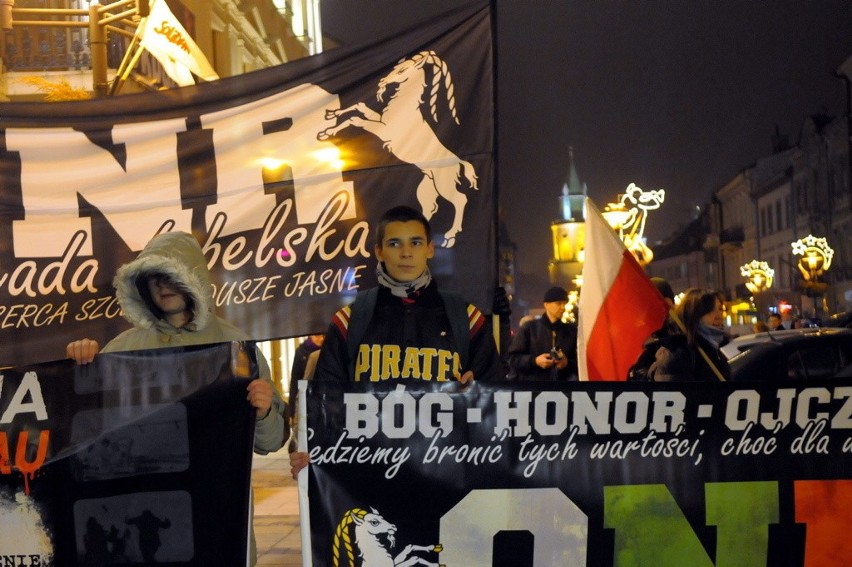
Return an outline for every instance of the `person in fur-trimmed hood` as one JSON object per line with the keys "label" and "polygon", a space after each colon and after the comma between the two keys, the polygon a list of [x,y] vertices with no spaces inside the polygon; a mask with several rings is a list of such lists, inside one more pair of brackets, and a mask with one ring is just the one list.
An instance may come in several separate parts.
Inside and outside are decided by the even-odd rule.
{"label": "person in fur-trimmed hood", "polygon": [[[67,356],[80,364],[89,364],[99,352],[118,352],[249,340],[248,336],[238,328],[215,314],[211,289],[211,277],[201,247],[192,235],[181,232],[169,232],[156,235],[134,260],[119,268],[113,282],[123,315],[133,326],[110,341],[101,349],[96,341],[87,338],[67,344]],[[257,351],[259,377],[247,385],[247,399],[257,412],[254,443],[254,451],[262,455],[280,449],[289,435],[285,403],[274,389],[268,364],[262,354]],[[257,554],[252,530],[251,557]]]}
{"label": "person in fur-trimmed hood", "polygon": [[101,352],[112,352],[221,342],[248,339],[243,332],[214,313],[210,274],[202,250],[193,235],[181,232],[167,232],[155,236],[133,261],[120,267],[113,281],[118,302],[122,309],[122,316],[134,326],[115,337]]}

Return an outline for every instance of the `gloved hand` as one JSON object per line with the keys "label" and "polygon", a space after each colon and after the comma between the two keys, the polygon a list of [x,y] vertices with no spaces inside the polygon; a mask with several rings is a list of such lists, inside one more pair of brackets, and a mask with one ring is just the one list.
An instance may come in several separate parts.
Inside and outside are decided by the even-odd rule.
{"label": "gloved hand", "polygon": [[511,304],[505,289],[501,286],[497,286],[494,292],[494,296],[492,306],[492,313],[495,315],[499,315],[503,319],[508,320],[512,314]]}

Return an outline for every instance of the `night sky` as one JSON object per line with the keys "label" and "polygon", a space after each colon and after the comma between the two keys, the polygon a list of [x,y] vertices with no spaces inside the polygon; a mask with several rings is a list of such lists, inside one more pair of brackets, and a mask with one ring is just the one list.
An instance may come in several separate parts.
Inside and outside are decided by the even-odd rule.
{"label": "night sky", "polygon": [[[645,189],[666,189],[666,203],[649,219],[648,234],[650,241],[666,238],[690,219],[696,206],[703,206],[715,190],[760,158],[771,154],[775,127],[795,145],[804,119],[813,114],[843,115],[846,104],[846,84],[833,73],[852,52],[852,2],[848,0],[667,0],[569,0],[563,1],[497,0],[498,116],[498,158],[500,203],[511,238],[518,245],[519,290],[541,287],[551,253],[550,222],[559,217],[558,199],[568,168],[568,148],[573,146],[578,173],[598,207],[612,201],[632,182]],[[321,0],[324,33],[348,44],[384,36],[457,5],[460,0]]]}

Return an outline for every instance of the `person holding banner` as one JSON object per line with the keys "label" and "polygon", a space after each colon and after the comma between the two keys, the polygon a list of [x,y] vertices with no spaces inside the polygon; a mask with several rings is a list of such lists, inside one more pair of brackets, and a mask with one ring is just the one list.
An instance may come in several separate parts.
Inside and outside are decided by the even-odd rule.
{"label": "person holding banner", "polygon": [[674,310],[672,316],[682,332],[672,334],[662,339],[654,361],[648,371],[649,380],[660,382],[671,381],[727,381],[730,377],[730,369],[726,358],[720,349],[729,339],[724,327],[724,316],[723,297],[719,291],[692,288],[686,291],[680,303]]}
{"label": "person holding banner", "polygon": [[[440,292],[430,273],[428,262],[435,253],[430,225],[422,213],[410,207],[398,205],[383,214],[376,229],[375,255],[378,261],[376,268],[379,286],[360,292],[353,304],[343,308],[334,315],[319,356],[314,380],[361,380],[413,379],[469,383],[474,379],[501,380],[505,373],[484,315],[474,306],[452,293]],[[308,454],[300,451],[290,454],[293,477],[309,463]]]}
{"label": "person holding banner", "polygon": [[406,378],[467,383],[474,379],[492,380],[501,378],[503,373],[493,338],[486,327],[484,315],[474,306],[462,300],[456,294],[440,292],[428,269],[428,262],[435,254],[430,225],[422,213],[410,207],[400,205],[385,212],[377,226],[374,252],[378,261],[376,270],[379,286],[360,293],[353,304],[338,311],[333,318],[317,363],[315,379],[370,381]]}
{"label": "person holding banner", "polygon": [[[83,339],[69,343],[66,348],[66,355],[80,364],[90,364],[98,353],[119,352],[249,340],[248,336],[239,329],[214,313],[211,290],[211,276],[202,250],[194,236],[182,232],[167,232],[155,236],[134,260],[119,268],[113,282],[123,316],[134,326],[114,338],[101,349],[95,340]],[[255,347],[260,377],[249,382],[246,389],[247,400],[256,410],[254,449],[259,455],[279,450],[289,435],[286,405],[273,386],[270,369],[263,355]],[[256,558],[256,547],[252,529],[250,551],[253,565]]]}

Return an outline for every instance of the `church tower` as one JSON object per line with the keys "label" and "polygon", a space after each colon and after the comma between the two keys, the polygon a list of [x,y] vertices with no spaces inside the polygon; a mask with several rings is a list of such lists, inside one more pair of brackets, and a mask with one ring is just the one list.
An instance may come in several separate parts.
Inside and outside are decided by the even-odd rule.
{"label": "church tower", "polygon": [[562,208],[562,220],[573,221],[584,221],[584,217],[583,208],[584,200],[587,195],[587,188],[585,182],[581,185],[574,161],[573,151],[573,147],[569,147],[569,169],[567,177],[562,188],[562,195],[560,199]]}
{"label": "church tower", "polygon": [[551,222],[553,256],[549,263],[548,269],[550,283],[561,286],[569,290],[579,288],[578,283],[582,270],[585,228],[585,223],[583,207],[587,192],[586,184],[580,182],[574,159],[573,147],[569,147],[569,169],[559,199],[559,210],[560,218]]}

